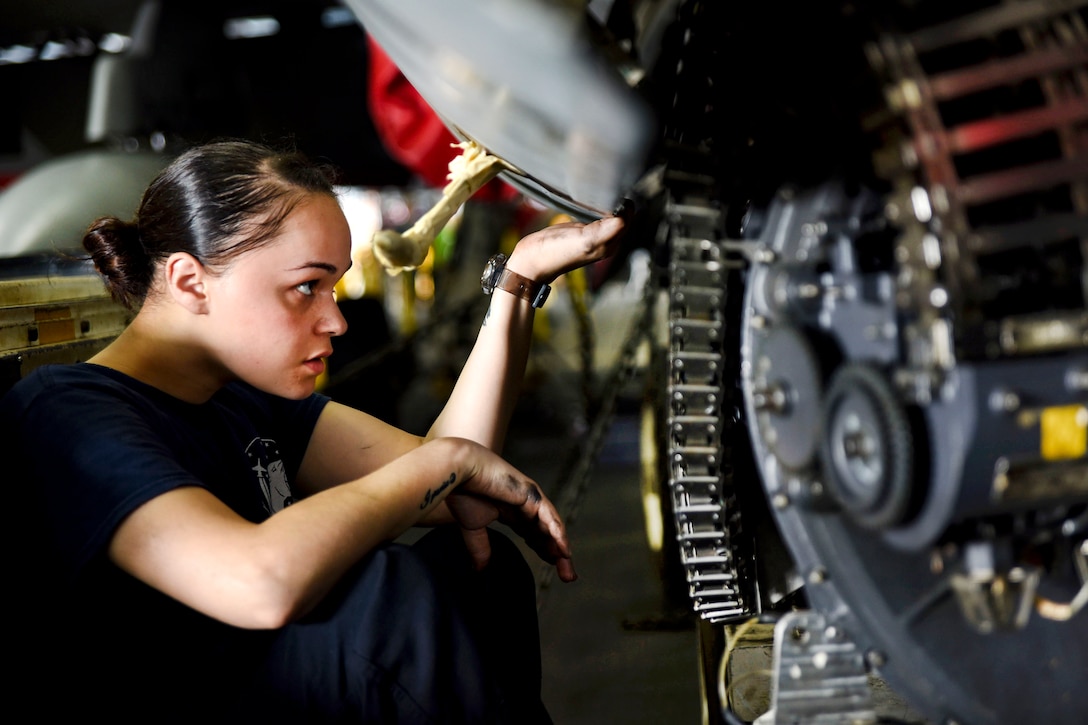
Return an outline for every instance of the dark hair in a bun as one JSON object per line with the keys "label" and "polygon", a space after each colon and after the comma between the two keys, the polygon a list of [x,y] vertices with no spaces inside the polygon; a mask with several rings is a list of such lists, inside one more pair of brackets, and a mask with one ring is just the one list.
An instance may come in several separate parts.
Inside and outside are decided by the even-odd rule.
{"label": "dark hair in a bun", "polygon": [[334,196],[332,169],[313,163],[297,151],[284,151],[247,141],[220,141],[185,151],[153,180],[144,194],[134,220],[129,223],[109,216],[93,222],[82,241],[114,298],[130,309],[138,309],[151,289],[157,264],[176,252],[187,252],[209,268],[224,267],[238,256],[270,241],[279,231],[285,219],[300,202],[313,193]]}
{"label": "dark hair in a bun", "polygon": [[83,246],[89,253],[96,269],[104,276],[106,284],[114,298],[126,307],[132,309],[136,308],[145,297],[151,281],[153,267],[148,256],[140,246],[138,227],[134,222],[127,222],[115,217],[103,217],[92,223],[83,238]]}

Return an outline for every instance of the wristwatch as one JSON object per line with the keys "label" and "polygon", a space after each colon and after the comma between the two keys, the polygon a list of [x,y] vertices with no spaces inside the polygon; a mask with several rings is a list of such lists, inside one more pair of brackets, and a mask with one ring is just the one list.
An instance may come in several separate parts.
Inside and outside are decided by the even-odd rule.
{"label": "wristwatch", "polygon": [[489,295],[496,289],[500,289],[529,301],[533,308],[539,308],[543,306],[550,292],[551,288],[549,284],[536,282],[506,268],[508,259],[506,255],[499,253],[494,255],[488,260],[481,278],[481,285],[484,292]]}

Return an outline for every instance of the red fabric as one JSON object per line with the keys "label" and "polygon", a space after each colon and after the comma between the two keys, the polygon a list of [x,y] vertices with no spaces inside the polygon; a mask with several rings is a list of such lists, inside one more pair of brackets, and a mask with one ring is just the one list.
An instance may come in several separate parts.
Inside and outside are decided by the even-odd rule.
{"label": "red fabric", "polygon": [[[460,153],[459,149],[451,147],[457,140],[437,115],[375,41],[368,37],[369,57],[368,99],[371,115],[379,136],[389,154],[401,164],[415,173],[426,183],[437,188],[445,187],[447,180],[449,162]],[[476,198],[492,200],[510,200],[518,197],[518,192],[502,182],[492,181],[478,192]]]}
{"label": "red fabric", "polygon": [[375,126],[384,145],[391,156],[418,175],[431,186],[440,187],[445,185],[449,162],[459,150],[449,147],[458,141],[380,47],[369,37],[369,60],[368,101]]}

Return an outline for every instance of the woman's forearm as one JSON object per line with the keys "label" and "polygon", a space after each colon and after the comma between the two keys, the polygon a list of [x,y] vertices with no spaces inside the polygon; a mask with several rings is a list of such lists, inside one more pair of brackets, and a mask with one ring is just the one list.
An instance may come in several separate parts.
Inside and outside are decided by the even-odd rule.
{"label": "woman's forearm", "polygon": [[508,425],[521,387],[531,342],[534,311],[529,302],[503,291],[495,291],[478,337],[446,405],[428,433],[428,438],[453,435],[475,441],[497,452],[502,450]]}
{"label": "woman's forearm", "polygon": [[[453,435],[467,438],[500,452],[521,386],[531,343],[534,310],[529,302],[505,291],[496,290],[477,340],[447,404],[429,432],[428,437]],[[506,263],[509,269],[533,281],[550,284],[561,274],[605,257],[615,252],[623,223],[618,217],[608,217],[589,224],[570,223],[548,227],[521,240]]]}
{"label": "woman's forearm", "polygon": [[134,511],[117,529],[110,543],[110,558],[121,568],[159,590],[208,615],[239,627],[273,629],[305,613],[328,592],[350,566],[376,547],[441,509],[449,493],[474,478],[497,479],[505,484],[495,494],[517,497],[518,485],[528,491],[529,481],[499,459],[468,441],[446,438],[429,442],[368,475],[302,499],[258,524],[246,522],[203,488],[183,487],[156,497]]}

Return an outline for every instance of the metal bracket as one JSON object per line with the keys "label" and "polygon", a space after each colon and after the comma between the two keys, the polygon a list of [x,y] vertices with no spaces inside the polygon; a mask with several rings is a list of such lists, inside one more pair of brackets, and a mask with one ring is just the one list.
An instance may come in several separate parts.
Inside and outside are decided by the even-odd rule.
{"label": "metal bracket", "polygon": [[775,626],[771,710],[756,721],[759,725],[868,725],[878,722],[873,704],[866,663],[863,654],[838,626],[828,624],[823,614],[806,611],[788,613]]}

